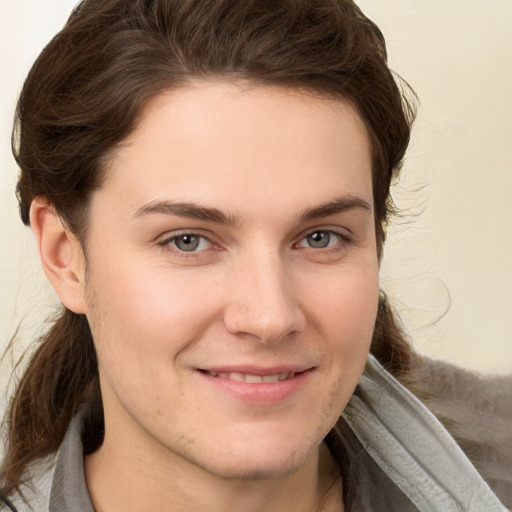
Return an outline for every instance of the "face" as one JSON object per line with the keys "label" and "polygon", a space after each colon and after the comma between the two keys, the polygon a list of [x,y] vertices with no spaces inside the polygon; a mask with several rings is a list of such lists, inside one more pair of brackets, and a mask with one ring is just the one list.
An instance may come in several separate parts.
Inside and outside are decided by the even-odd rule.
{"label": "face", "polygon": [[365,127],[350,104],[286,89],[218,83],[198,83],[184,89],[163,94],[148,105],[136,130],[111,158],[105,184],[92,197],[87,247],[86,308],[97,350],[106,424],[105,445],[133,446],[147,462],[152,457],[183,467],[188,465],[224,477],[251,478],[288,474],[316,455],[321,442],[346,405],[362,373],[374,326],[378,299],[378,267],[373,214],[370,147]]}

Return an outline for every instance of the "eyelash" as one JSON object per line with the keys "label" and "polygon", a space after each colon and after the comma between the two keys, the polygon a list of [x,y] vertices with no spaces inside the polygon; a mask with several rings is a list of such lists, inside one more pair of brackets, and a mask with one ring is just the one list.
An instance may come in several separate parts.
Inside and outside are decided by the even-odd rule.
{"label": "eyelash", "polygon": [[[208,237],[200,233],[192,231],[188,231],[179,233],[165,239],[157,244],[165,250],[171,252],[180,257],[185,259],[198,258],[210,249],[215,248],[220,251],[222,249]],[[352,238],[344,232],[330,228],[317,228],[300,235],[299,241],[293,244],[293,248],[298,248],[300,244],[308,237],[316,233],[324,233],[331,236],[333,235],[340,240],[332,246],[318,248],[310,247],[303,247],[317,252],[327,253],[339,249],[340,244],[343,246],[352,242]],[[209,248],[202,250],[184,251],[172,245],[180,237],[190,236],[198,238],[210,244]]]}
{"label": "eyelash", "polygon": [[[352,241],[350,237],[344,232],[333,229],[319,228],[321,229],[316,228],[302,235],[298,243],[294,244],[294,247],[300,246],[307,238],[317,233],[327,234],[330,237],[335,236],[338,240],[333,245],[329,245],[326,247],[319,247],[303,246],[304,249],[320,253],[325,255],[332,252],[335,252],[348,244]],[[327,241],[330,243],[330,240]]]}
{"label": "eyelash", "polygon": [[[184,231],[184,232],[172,235],[172,236],[165,239],[157,243],[166,251],[171,252],[175,255],[184,259],[197,258],[202,254],[213,247],[220,248],[210,238],[200,233],[192,231]],[[200,251],[184,251],[174,246],[174,248],[171,244],[182,237],[186,237],[184,236],[189,236],[198,238],[202,241],[205,241],[212,246],[207,249]]]}

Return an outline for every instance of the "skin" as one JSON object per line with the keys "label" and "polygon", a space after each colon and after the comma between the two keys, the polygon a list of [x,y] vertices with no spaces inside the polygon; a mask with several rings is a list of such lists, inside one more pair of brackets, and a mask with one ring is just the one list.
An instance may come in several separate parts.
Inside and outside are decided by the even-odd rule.
{"label": "skin", "polygon": [[[147,105],[133,134],[112,154],[105,183],[93,194],[85,256],[72,234],[61,229],[51,208],[42,201],[34,201],[32,217],[45,268],[64,304],[88,317],[97,350],[106,427],[102,448],[86,458],[87,483],[96,511],[164,510],[215,511],[340,510],[341,486],[332,484],[333,464],[322,442],[347,403],[364,368],[376,316],[378,297],[378,259],[375,239],[369,138],[360,117],[348,103],[288,89],[203,81],[186,88],[161,95]],[[260,375],[296,369],[292,384],[233,384],[233,379],[206,374],[220,369]]]}

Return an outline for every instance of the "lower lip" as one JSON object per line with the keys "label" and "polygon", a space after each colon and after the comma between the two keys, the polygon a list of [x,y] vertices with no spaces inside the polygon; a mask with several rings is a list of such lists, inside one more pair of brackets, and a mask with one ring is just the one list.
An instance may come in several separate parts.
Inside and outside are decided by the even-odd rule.
{"label": "lower lip", "polygon": [[287,399],[299,392],[313,372],[313,369],[296,374],[293,378],[280,381],[273,383],[248,383],[234,380],[227,378],[215,377],[207,373],[200,371],[197,372],[211,385],[245,403],[264,405],[278,403]]}

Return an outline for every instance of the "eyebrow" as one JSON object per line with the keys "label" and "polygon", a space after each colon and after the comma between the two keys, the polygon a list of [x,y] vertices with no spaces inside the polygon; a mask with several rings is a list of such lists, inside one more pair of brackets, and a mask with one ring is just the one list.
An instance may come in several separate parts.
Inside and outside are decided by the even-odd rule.
{"label": "eyebrow", "polygon": [[221,224],[231,225],[235,225],[239,223],[239,219],[235,216],[231,214],[226,214],[219,209],[201,206],[188,202],[173,202],[165,200],[157,200],[143,206],[136,211],[134,217],[139,218],[151,214],[160,214],[184,217]]}
{"label": "eyebrow", "polygon": [[323,204],[316,207],[305,210],[300,216],[300,221],[304,222],[339,214],[356,209],[371,212],[372,208],[370,203],[359,197],[350,195],[338,198]]}
{"label": "eyebrow", "polygon": [[[159,214],[183,217],[232,226],[240,223],[240,219],[236,216],[230,213],[225,213],[216,208],[202,206],[189,202],[174,202],[166,200],[155,200],[137,209],[134,215],[135,218],[139,218],[153,214]],[[315,207],[307,209],[299,215],[299,222],[305,222],[346,212],[351,210],[358,209],[370,212],[372,208],[368,202],[359,197],[350,195],[341,197]]]}

